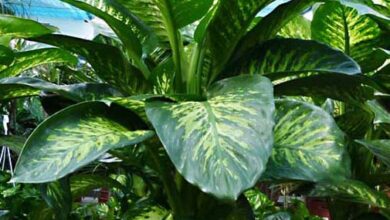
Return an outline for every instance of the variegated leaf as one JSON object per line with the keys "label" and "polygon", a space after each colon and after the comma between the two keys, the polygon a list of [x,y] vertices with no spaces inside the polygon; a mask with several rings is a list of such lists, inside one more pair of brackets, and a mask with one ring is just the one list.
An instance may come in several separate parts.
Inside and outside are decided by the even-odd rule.
{"label": "variegated leaf", "polygon": [[372,71],[382,65],[385,60],[384,56],[378,60],[373,60],[372,57],[375,48],[390,44],[384,39],[382,40],[381,31],[377,23],[369,17],[365,15],[359,15],[359,11],[349,7],[346,7],[337,2],[332,1],[322,5],[316,10],[312,23],[312,38],[319,41],[341,50],[358,62],[361,65],[364,72]]}
{"label": "variegated leaf", "polygon": [[371,100],[366,102],[372,112],[374,113],[375,117],[373,122],[375,123],[373,124],[379,124],[383,123],[390,124],[390,114],[378,101],[374,100]]}
{"label": "variegated leaf", "polygon": [[275,95],[280,96],[284,95],[291,96],[302,96],[326,98],[330,98],[341,101],[348,102],[363,102],[374,98],[374,90],[370,87],[366,86],[370,81],[360,75],[351,75],[332,73],[328,73],[324,74],[314,75],[296,79],[294,79],[275,85]]}
{"label": "variegated leaf", "polygon": [[210,193],[220,198],[236,199],[242,191],[254,185],[257,180],[263,172],[272,148],[272,141],[273,113],[274,109],[272,85],[268,79],[257,75],[252,76],[242,75],[217,82],[209,91],[207,101],[200,101],[168,102],[154,101],[146,104],[146,113],[171,159],[178,170],[188,181],[200,187],[202,191]]}
{"label": "variegated leaf", "polygon": [[384,140],[357,140],[356,142],[360,143],[361,144],[371,151],[376,157],[389,167],[390,167],[390,140],[386,139],[382,139]]}
{"label": "variegated leaf", "polygon": [[311,196],[324,197],[329,197],[336,198],[341,200],[359,203],[371,205],[376,207],[385,208],[390,208],[390,199],[383,193],[374,190],[369,187],[363,183],[355,180],[345,180],[337,182],[329,183],[320,183],[316,185],[314,190],[310,194]]}
{"label": "variegated leaf", "polygon": [[0,78],[17,76],[22,72],[40,65],[54,63],[61,63],[68,64],[74,66],[77,64],[78,60],[75,56],[64,50],[56,48],[46,48],[44,49],[39,49],[30,51],[15,53],[15,59],[14,63],[7,68],[0,71]]}
{"label": "variegated leaf", "polygon": [[203,38],[207,39],[207,48],[211,51],[210,58],[212,59],[213,71],[211,78],[212,80],[222,71],[232,54],[239,41],[245,34],[256,14],[264,7],[273,0],[238,0],[234,1],[228,0],[222,0],[217,2],[217,7],[205,31]]}
{"label": "variegated leaf", "polygon": [[[116,7],[104,0],[61,0],[70,4],[83,10],[90,12],[104,20],[112,29],[125,46],[125,50],[127,55],[134,61],[135,66],[139,68],[143,73],[145,78],[149,78],[151,72],[141,58],[142,56],[142,46],[140,40],[137,36],[133,30],[134,26],[128,26],[124,23],[111,15],[110,16],[110,12],[114,14],[120,12],[116,12],[116,8],[121,7],[120,5]],[[133,20],[133,23],[137,21],[133,16],[127,16],[128,18]],[[108,8],[104,11],[99,9],[100,8]],[[140,23],[134,27],[138,28],[140,25]]]}
{"label": "variegated leaf", "polygon": [[303,16],[302,15],[298,15],[284,26],[278,33],[278,35],[283,37],[286,38],[292,38],[310,40],[311,38],[311,32],[310,21]]}
{"label": "variegated leaf", "polygon": [[323,44],[314,41],[294,39],[276,39],[265,42],[262,46],[254,48],[238,61],[233,63],[231,67],[227,67],[225,72],[238,74],[243,73],[260,74],[265,75],[273,80],[281,79],[290,76],[299,76],[299,74],[316,73],[338,73],[352,75],[360,73],[360,68],[356,62],[341,52],[333,49]]}
{"label": "variegated leaf", "polygon": [[2,37],[19,38],[24,38],[35,37],[43,35],[52,33],[54,32],[53,28],[50,28],[32,20],[15,17],[15,16],[0,14],[0,36]]}
{"label": "variegated leaf", "polygon": [[[153,135],[153,131],[141,130],[133,130],[131,121],[129,121],[132,116],[136,119],[130,112],[118,107],[114,106],[109,107],[105,104],[101,102],[83,102],[69,107],[55,114],[38,126],[28,139],[18,160],[15,170],[15,174],[12,180],[13,182],[36,183],[49,182],[63,177],[73,172],[79,168],[97,159],[110,149],[128,146],[141,142]],[[129,116],[129,120],[125,119]]]}
{"label": "variegated leaf", "polygon": [[143,92],[148,90],[149,85],[139,70],[129,63],[124,55],[119,49],[111,46],[77,38],[61,35],[47,35],[41,37],[32,39],[32,40],[57,46],[82,56],[89,62],[96,73],[101,79],[115,87],[125,94],[131,94]]}
{"label": "variegated leaf", "polygon": [[13,62],[15,57],[13,52],[10,48],[0,45],[0,71],[5,67],[9,65]]}
{"label": "variegated leaf", "polygon": [[[116,0],[130,11],[137,15],[142,20],[151,27],[152,27],[154,31],[159,37],[161,41],[167,41],[168,39],[172,52],[172,58],[175,65],[174,66],[176,82],[180,85],[184,82],[187,76],[187,63],[184,55],[184,51],[181,33],[180,33],[179,29],[201,18],[207,11],[213,1],[211,0],[179,0],[181,1],[173,0],[133,0],[129,1],[121,0]],[[178,86],[179,89],[182,86]]]}
{"label": "variegated leaf", "polygon": [[24,144],[26,140],[26,138],[19,136],[0,136],[0,146],[4,146],[8,147],[13,151],[19,154],[21,151]]}
{"label": "variegated leaf", "polygon": [[342,179],[350,175],[350,162],[344,144],[344,134],[337,126],[332,116],[319,107],[303,102],[288,100],[276,100],[276,110],[274,134],[274,146],[271,158],[267,165],[267,169],[263,177],[266,179],[280,179],[285,180],[287,179],[313,181],[320,181],[330,179]]}
{"label": "variegated leaf", "polygon": [[70,181],[71,191],[73,198],[77,198],[83,196],[84,196],[89,193],[93,190],[99,188],[111,188],[123,189],[124,187],[119,182],[115,180],[105,176],[93,175],[92,174],[88,175],[84,174],[85,175],[75,175],[71,177],[70,176]]}
{"label": "variegated leaf", "polygon": [[249,51],[253,48],[257,47],[262,44],[266,41],[275,38],[278,32],[286,25],[297,16],[301,15],[303,11],[319,0],[300,0],[298,1],[294,0],[292,1],[288,1],[280,5],[270,13],[259,21],[240,41],[234,53],[233,61],[235,61],[243,56]]}
{"label": "variegated leaf", "polygon": [[57,85],[37,78],[23,77],[12,77],[8,78],[0,79],[0,100],[5,100],[24,97],[32,96],[36,96],[40,94],[40,91],[44,91],[51,92],[58,94],[67,98],[75,101],[98,100],[106,97],[119,96],[122,94],[107,84],[91,83],[76,84],[66,85]]}

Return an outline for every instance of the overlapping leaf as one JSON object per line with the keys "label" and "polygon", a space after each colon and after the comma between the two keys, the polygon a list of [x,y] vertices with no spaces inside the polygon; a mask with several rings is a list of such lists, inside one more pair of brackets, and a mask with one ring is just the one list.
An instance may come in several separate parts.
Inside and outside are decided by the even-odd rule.
{"label": "overlapping leaf", "polygon": [[10,48],[3,46],[0,45],[0,71],[6,66],[10,65],[14,60],[14,54],[12,50]]}
{"label": "overlapping leaf", "polygon": [[241,38],[246,32],[256,14],[264,7],[272,1],[270,0],[239,0],[235,1],[227,0],[222,0],[217,3],[218,5],[208,25],[203,37],[207,38],[207,47],[211,54],[210,55],[214,69],[211,79],[212,80],[222,71],[233,52],[237,44]]}
{"label": "overlapping leaf", "polygon": [[77,198],[81,196],[84,196],[93,190],[99,188],[113,188],[122,189],[123,187],[120,183],[115,180],[108,177],[101,176],[95,175],[75,175],[70,178],[71,193],[72,193],[73,198]]}
{"label": "overlapping leaf", "polygon": [[265,169],[265,165],[271,152],[272,142],[273,112],[274,108],[272,86],[268,79],[257,75],[251,76],[244,75],[217,82],[209,91],[207,101],[200,102],[192,101],[178,102],[164,102],[158,101],[147,103],[146,112],[167,152],[179,172],[190,182],[198,186],[205,192],[209,192],[220,198],[236,199],[240,192],[252,186],[257,180]]}
{"label": "overlapping leaf", "polygon": [[384,140],[357,140],[357,142],[363,145],[369,149],[375,156],[389,167],[390,167],[390,140]]}
{"label": "overlapping leaf", "polygon": [[40,65],[46,64],[57,63],[62,63],[71,65],[75,66],[78,62],[77,58],[68,52],[64,50],[56,48],[47,48],[45,49],[39,49],[30,51],[15,53],[15,60],[13,64],[7,68],[2,70],[0,73],[0,78],[17,76],[22,72]]}
{"label": "overlapping leaf", "polygon": [[27,19],[19,18],[14,16],[1,14],[0,17],[0,36],[2,37],[19,38],[24,38],[35,37],[47,34],[53,33],[54,29],[43,25],[35,21]]}
{"label": "overlapping leaf", "polygon": [[99,77],[126,94],[134,94],[146,90],[149,86],[140,72],[140,71],[129,63],[119,49],[111,46],[77,38],[60,35],[48,35],[32,39],[39,42],[40,42],[49,44],[60,47],[83,56],[91,65]]}
{"label": "overlapping leaf", "polygon": [[[121,6],[116,7],[108,1],[102,0],[87,0],[83,1],[79,0],[61,0],[74,6],[84,10],[90,12],[99,17],[103,19],[114,31],[125,46],[125,50],[128,56],[133,59],[135,64],[142,72],[147,79],[151,73],[148,68],[141,58],[142,56],[142,49],[141,40],[144,40],[144,44],[151,47],[155,47],[152,42],[153,35],[150,30],[132,15],[128,13],[127,14],[120,12]],[[141,37],[145,37],[147,39],[138,39]],[[135,31],[138,31],[138,37]]]}
{"label": "overlapping leaf", "polygon": [[352,75],[360,73],[360,68],[356,62],[341,52],[333,49],[323,44],[313,41],[294,39],[276,39],[265,42],[262,46],[254,48],[238,61],[232,64],[232,66],[226,68],[225,72],[232,74],[233,73],[237,74],[241,73],[262,74],[274,80],[283,78],[294,75],[295,76],[299,76],[299,74],[316,73],[338,73]]}
{"label": "overlapping leaf", "polygon": [[24,137],[18,136],[0,136],[0,146],[4,146],[8,147],[15,152],[19,154],[21,151],[24,144],[26,140]]}
{"label": "overlapping leaf", "polygon": [[324,197],[327,196],[338,199],[353,202],[371,205],[377,207],[386,208],[390,208],[390,199],[384,194],[380,192],[373,190],[363,183],[355,180],[345,180],[340,182],[328,183],[323,183],[317,184],[314,190],[309,194],[312,196]]}
{"label": "overlapping leaf", "polygon": [[350,175],[349,159],[344,144],[344,134],[337,126],[332,116],[317,106],[302,102],[286,100],[276,100],[276,117],[275,115],[276,124],[274,130],[274,146],[271,158],[267,165],[267,169],[263,177],[266,179],[280,179],[285,180],[287,179],[313,181],[319,181],[331,179],[342,179]]}
{"label": "overlapping leaf", "polygon": [[56,219],[63,220],[67,220],[72,209],[72,196],[70,190],[69,179],[63,177],[63,179],[53,182],[47,184],[43,184],[39,185],[42,197],[50,208],[53,210],[54,216],[52,216]]}
{"label": "overlapping leaf", "polygon": [[266,41],[275,38],[278,32],[287,24],[296,17],[301,15],[303,11],[319,0],[303,0],[297,1],[293,1],[289,1],[281,5],[280,5],[269,14],[258,22],[240,41],[235,51],[233,61],[235,61],[245,55],[247,51],[262,44]]}
{"label": "overlapping leaf", "polygon": [[278,35],[287,38],[305,39],[307,40],[311,39],[311,32],[310,21],[308,20],[304,17],[300,15],[298,16],[297,16],[286,24],[278,33]]}
{"label": "overlapping leaf", "polygon": [[390,124],[390,114],[378,101],[374,100],[371,100],[367,102],[367,104],[371,110],[375,114],[374,123],[376,124],[385,123]]}
{"label": "overlapping leaf", "polygon": [[[132,130],[132,122],[124,119],[132,116],[130,112],[115,106],[109,107],[101,102],[84,102],[67,108],[52,116],[41,124],[37,128],[28,139],[23,149],[16,166],[12,182],[36,183],[49,182],[61,178],[98,158],[110,149],[128,146],[138,143],[152,136],[154,132],[145,130]],[[133,116],[133,120],[137,119]]]}
{"label": "overlapping leaf", "polygon": [[375,90],[362,83],[369,84],[370,81],[367,81],[364,77],[354,75],[354,76],[343,74],[336,74],[329,73],[325,74],[321,74],[290,80],[289,81],[280,83],[275,86],[275,95],[300,96],[317,97],[326,98],[330,98],[341,101],[353,103],[359,102],[363,102],[374,98],[374,91]]}
{"label": "overlapping leaf", "polygon": [[58,94],[75,101],[98,100],[106,97],[119,96],[122,94],[110,86],[106,84],[93,83],[89,83],[66,85],[57,85],[37,78],[23,77],[13,77],[9,78],[0,79],[0,100],[6,100],[16,98],[26,97],[31,96],[36,96],[40,94],[40,91],[44,91],[51,92]]}
{"label": "overlapping leaf", "polygon": [[372,19],[367,16],[358,14],[358,11],[352,8],[344,6],[337,2],[328,2],[317,9],[312,22],[312,38],[325,43],[333,47],[341,50],[352,57],[360,64],[365,72],[373,70],[382,65],[385,59],[383,57],[378,60],[373,60],[371,57],[375,48],[386,45],[386,40],[382,39],[382,34],[380,28]]}
{"label": "overlapping leaf", "polygon": [[213,1],[211,0],[183,0],[179,1],[175,0],[146,0],[130,1],[116,0],[130,11],[134,13],[153,29],[155,33],[159,36],[160,41],[169,41],[171,47],[173,60],[175,65],[175,74],[176,82],[178,85],[178,90],[187,77],[186,71],[186,62],[184,52],[182,38],[179,29],[201,18],[207,11]]}

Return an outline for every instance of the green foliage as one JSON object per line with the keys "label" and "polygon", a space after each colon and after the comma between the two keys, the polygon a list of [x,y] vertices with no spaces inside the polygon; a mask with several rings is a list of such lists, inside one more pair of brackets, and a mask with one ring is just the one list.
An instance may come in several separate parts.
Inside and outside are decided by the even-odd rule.
{"label": "green foliage", "polygon": [[[281,208],[254,188],[258,182],[281,183],[294,186],[292,191],[282,189],[283,193],[297,193],[310,196],[331,197],[330,203],[332,215],[341,219],[352,219],[370,212],[369,206],[379,207],[384,214],[390,204],[383,192],[388,186],[389,174],[388,141],[390,137],[388,103],[390,79],[388,69],[390,24],[388,4],[362,0],[327,1],[315,7],[316,0],[277,1],[267,0],[62,0],[104,20],[116,34],[112,37],[100,35],[92,41],[53,33],[55,29],[30,20],[4,15],[0,16],[0,111],[10,116],[9,136],[0,136],[0,144],[11,147],[19,156],[14,176],[15,188],[5,184],[0,199],[1,208],[8,211],[7,217],[11,216],[35,219],[313,219],[302,202],[295,201],[288,207]],[[83,206],[72,201],[94,189],[109,188],[112,193],[108,203]],[[24,39],[57,47],[27,51],[23,49]],[[314,14],[313,22],[303,18],[302,13],[311,6]],[[19,183],[36,183],[41,195],[29,192],[31,185]],[[264,17],[258,17],[260,11],[269,13]],[[36,204],[24,208],[25,202]],[[4,198],[16,201],[14,206]],[[358,207],[359,213],[350,212]],[[19,44],[9,44],[12,39]],[[21,196],[26,191],[30,196]]]}

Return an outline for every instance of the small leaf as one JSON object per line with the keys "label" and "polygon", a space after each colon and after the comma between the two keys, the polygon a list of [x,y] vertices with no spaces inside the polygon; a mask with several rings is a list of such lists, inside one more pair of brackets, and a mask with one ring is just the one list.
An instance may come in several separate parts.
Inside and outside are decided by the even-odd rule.
{"label": "small leaf", "polygon": [[0,146],[4,146],[8,147],[15,152],[19,154],[21,151],[26,140],[26,138],[19,136],[0,136]]}
{"label": "small leaf", "polygon": [[75,175],[70,178],[70,183],[72,196],[73,198],[77,198],[83,196],[87,194],[93,190],[99,188],[108,188],[112,189],[113,188],[122,189],[123,187],[120,183],[115,180],[108,177],[95,175]]}
{"label": "small leaf", "polygon": [[356,142],[361,144],[371,151],[376,157],[389,167],[390,167],[390,140],[386,140],[356,140]]}
{"label": "small leaf", "polygon": [[379,103],[375,100],[369,100],[371,101],[367,101],[367,104],[370,108],[373,113],[374,111],[375,116],[374,120],[374,124],[379,124],[383,123],[390,124],[390,113]]}
{"label": "small leaf", "polygon": [[271,158],[267,165],[267,169],[262,178],[280,179],[284,180],[289,179],[295,180],[318,181],[333,179],[342,179],[350,175],[350,162],[344,144],[344,134],[337,126],[332,116],[319,107],[307,103],[288,100],[276,100],[276,124],[274,130],[274,146]]}
{"label": "small leaf", "polygon": [[14,60],[15,56],[13,52],[10,48],[0,45],[0,71],[2,70],[4,66],[7,66],[11,64]]}
{"label": "small leaf", "polygon": [[38,126],[28,139],[23,149],[15,169],[15,174],[12,180],[13,182],[34,183],[40,183],[52,181],[60,178],[97,159],[110,149],[128,146],[141,142],[153,135],[153,131],[141,130],[132,130],[132,124],[123,118],[131,117],[131,113],[118,107],[113,106],[109,107],[101,102],[83,102],[69,107],[55,114]]}
{"label": "small leaf", "polygon": [[66,177],[57,181],[46,184],[39,185],[40,187],[41,194],[48,206],[52,209],[56,219],[63,220],[67,220],[72,209],[72,197],[70,192],[70,188],[69,181]]}
{"label": "small leaf", "polygon": [[355,180],[345,180],[340,182],[328,183],[320,183],[316,185],[314,189],[310,194],[311,196],[326,197],[330,197],[335,198],[346,201],[360,203],[382,208],[390,208],[390,199],[384,194],[380,192],[373,190],[363,183]]}
{"label": "small leaf", "polygon": [[209,90],[207,101],[200,102],[192,101],[178,102],[180,103],[155,101],[146,104],[146,113],[155,128],[158,135],[170,157],[179,172],[190,182],[200,187],[202,191],[211,193],[219,198],[236,199],[242,191],[254,185],[264,170],[271,151],[272,143],[273,112],[274,108],[272,83],[267,79],[257,75],[252,76],[244,75],[219,81]]}

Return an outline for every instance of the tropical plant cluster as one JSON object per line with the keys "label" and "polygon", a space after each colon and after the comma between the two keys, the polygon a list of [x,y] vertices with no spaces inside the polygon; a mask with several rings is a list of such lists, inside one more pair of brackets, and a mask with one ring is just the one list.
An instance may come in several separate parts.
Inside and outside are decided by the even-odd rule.
{"label": "tropical plant cluster", "polygon": [[[12,151],[12,159],[17,160],[14,170],[2,171],[0,177],[0,217],[6,219],[273,219],[321,219],[308,211],[304,202],[297,200],[283,206],[277,205],[270,195],[260,190],[260,185],[288,194],[320,199],[326,203],[332,219],[390,219],[390,61],[390,2],[386,0],[292,0],[288,1],[252,0],[61,0],[106,21],[116,36],[99,35],[90,40],[63,35],[54,27],[10,14],[0,16],[0,113],[10,117],[7,135],[0,136],[0,145],[9,147]],[[99,188],[109,189],[110,197],[106,203],[82,205],[78,199]],[[40,49],[25,47],[34,42]],[[312,19],[305,18],[308,13],[312,13]]]}

